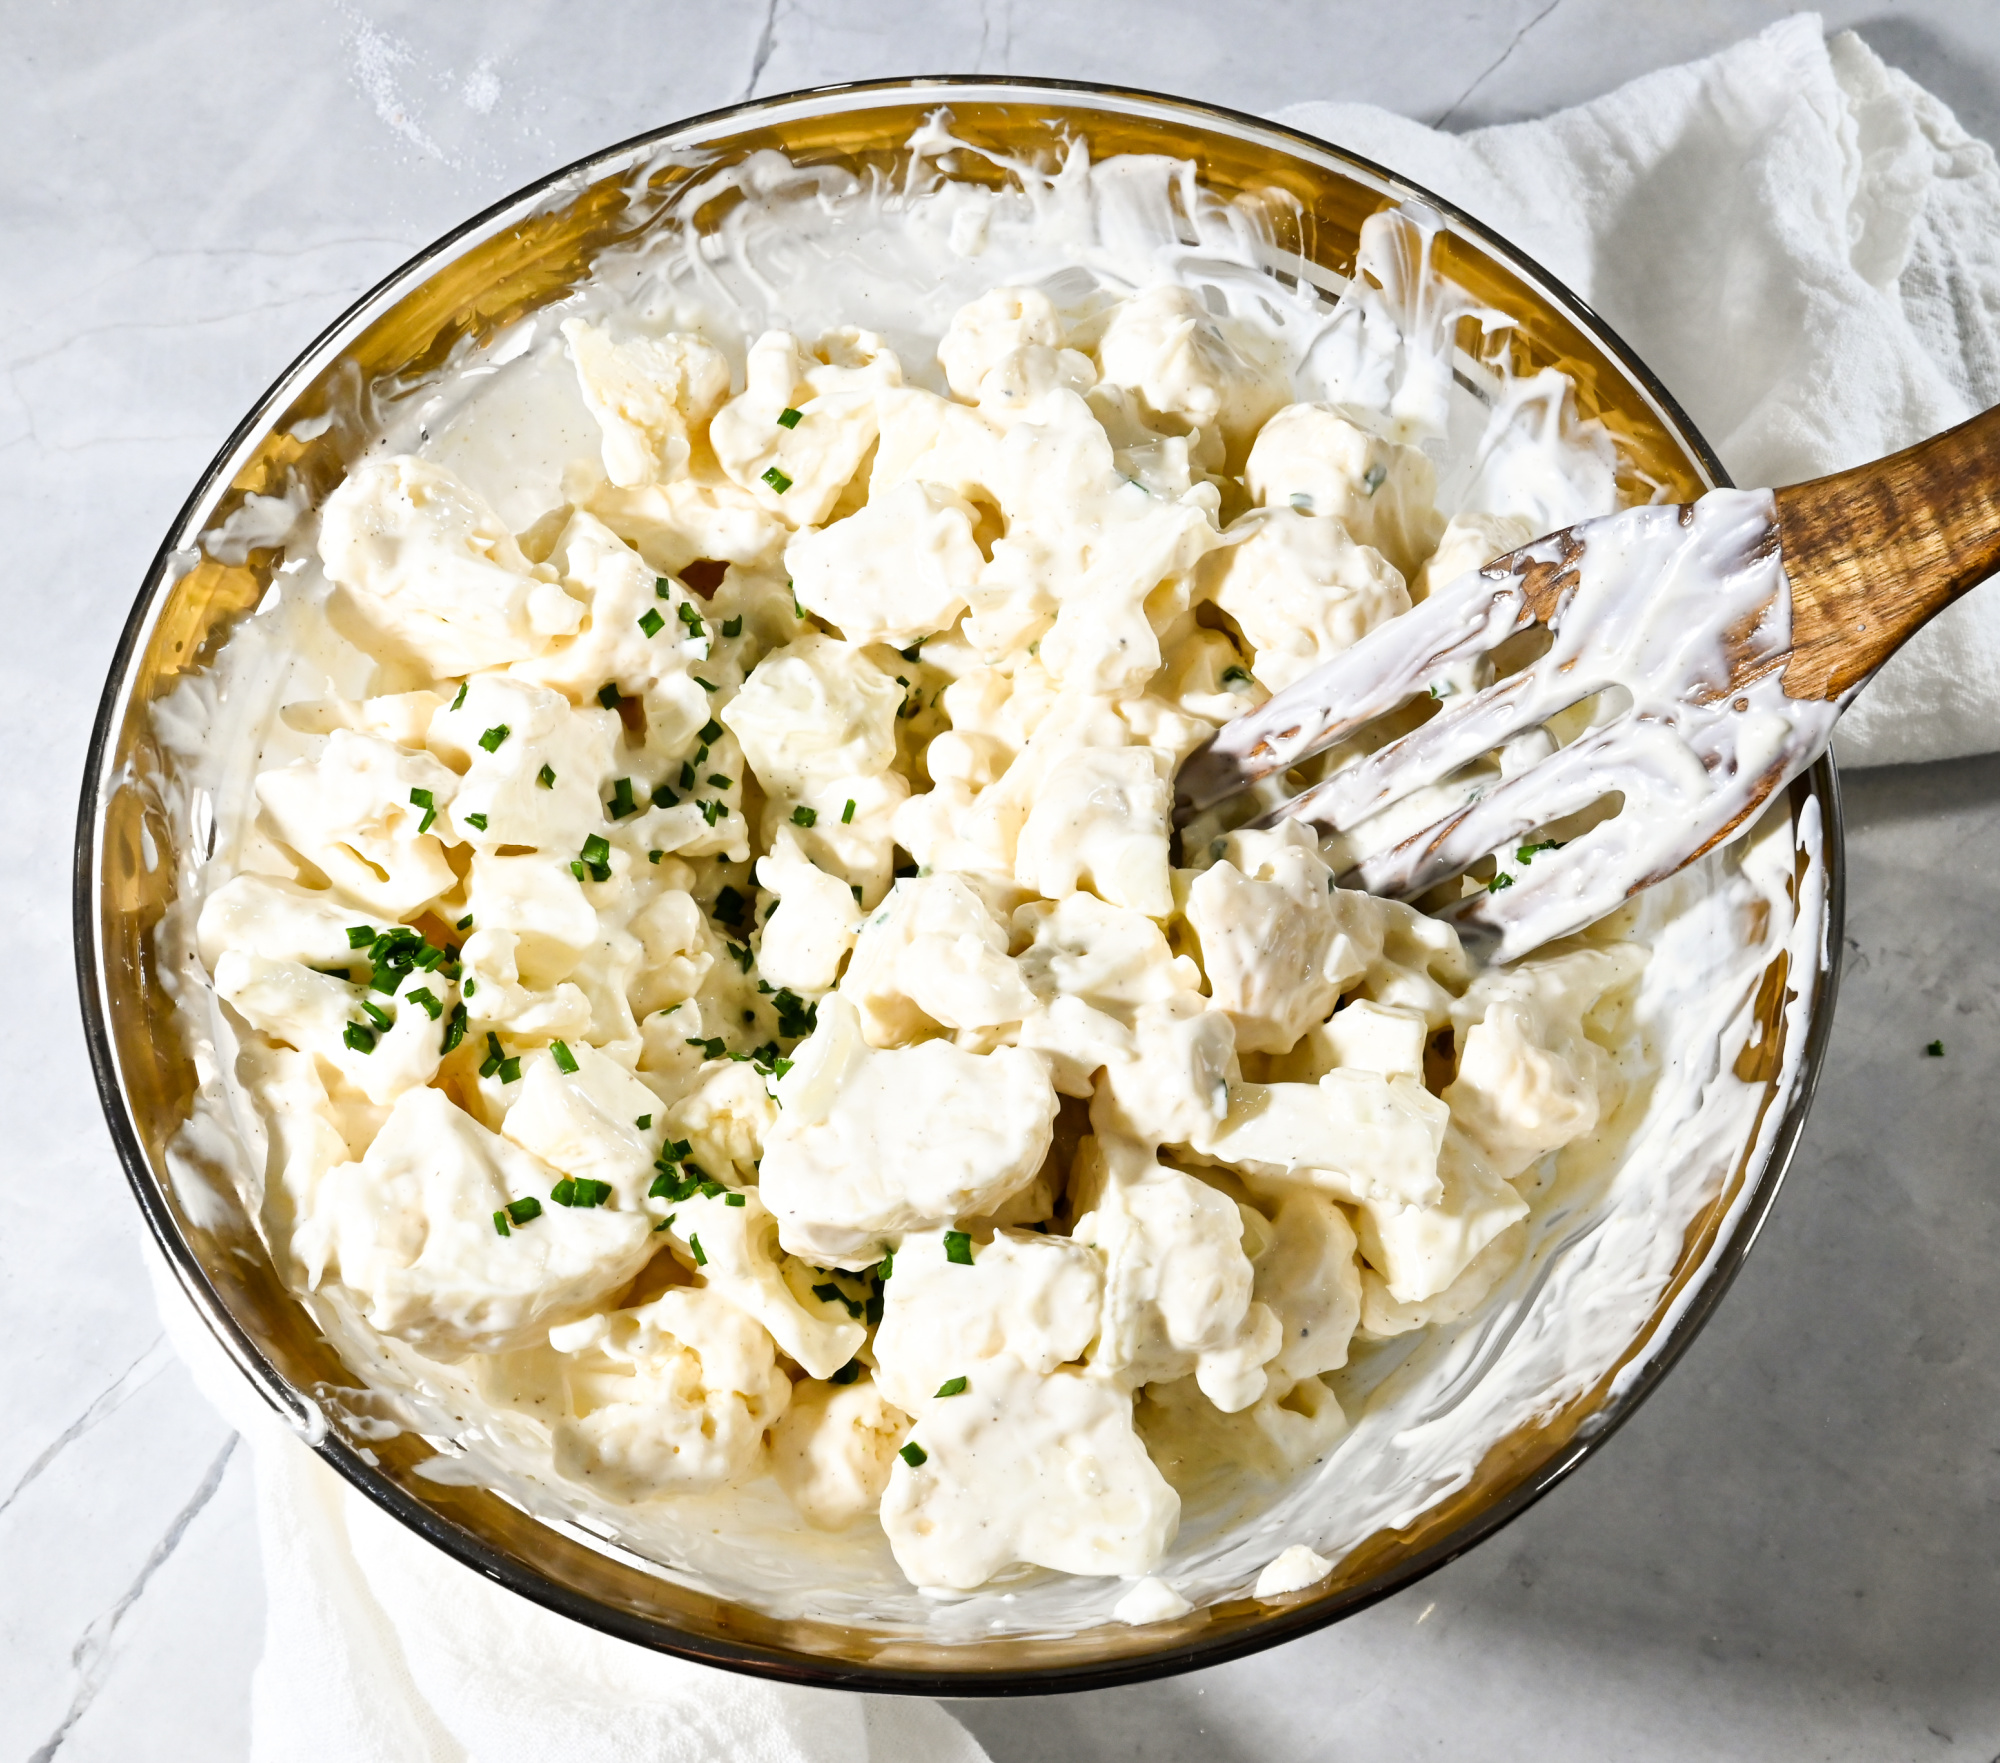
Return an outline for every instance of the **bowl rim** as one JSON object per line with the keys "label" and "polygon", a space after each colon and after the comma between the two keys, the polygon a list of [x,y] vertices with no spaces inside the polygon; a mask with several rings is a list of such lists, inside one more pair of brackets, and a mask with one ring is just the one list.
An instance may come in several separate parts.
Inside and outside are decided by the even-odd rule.
{"label": "bowl rim", "polygon": [[1650,399],[1717,488],[1732,483],[1718,456],[1675,398],[1619,333],[1534,258],[1455,204],[1388,167],[1302,129],[1218,104],[1138,87],[1021,75],[921,75],[809,86],[699,112],[595,150],[526,183],[429,242],[363,291],[287,363],[224,440],[168,526],[120,632],[90,731],[73,849],[72,936],[84,1031],[96,1091],[117,1156],[160,1252],[211,1333],[259,1394],[344,1481],[462,1565],[545,1608],[617,1639],[707,1665],[782,1682],[867,1692],[959,1698],[1068,1693],[1137,1683],[1229,1662],[1314,1632],[1406,1589],[1502,1529],[1598,1452],[1670,1371],[1717,1307],[1758,1238],[1790,1168],[1826,1057],[1842,964],[1845,893],[1843,817],[1838,773],[1830,750],[1799,781],[1820,804],[1824,935],[1800,1067],[1760,1169],[1749,1177],[1690,1291],[1660,1325],[1641,1358],[1557,1454],[1431,1545],[1352,1586],[1268,1615],[1246,1628],[1115,1660],[1014,1668],[939,1669],[847,1663],[818,1655],[689,1633],[559,1584],[409,1493],[326,1423],[323,1413],[277,1371],[221,1299],[172,1215],[125,1101],[105,996],[98,916],[103,811],[113,781],[106,772],[143,638],[173,582],[177,543],[247,441],[284,413],[302,369],[390,293],[417,285],[424,270],[510,213],[597,181],[635,154],[811,101],[966,97],[984,90],[1025,99],[1165,106],[1194,124],[1273,138],[1274,145],[1341,160],[1402,198],[1428,204],[1504,264],[1527,275]]}

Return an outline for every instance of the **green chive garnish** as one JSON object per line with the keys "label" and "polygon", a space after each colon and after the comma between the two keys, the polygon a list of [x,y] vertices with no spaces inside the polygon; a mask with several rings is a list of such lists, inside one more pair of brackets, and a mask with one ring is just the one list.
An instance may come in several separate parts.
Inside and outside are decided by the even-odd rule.
{"label": "green chive garnish", "polygon": [[737,638],[742,634],[743,620],[741,614],[723,621],[721,628],[722,634],[725,638]]}
{"label": "green chive garnish", "polygon": [[474,924],[473,914],[469,913],[456,922],[455,928],[461,932],[470,931]]}
{"label": "green chive garnish", "polygon": [[972,1241],[968,1233],[960,1231],[947,1231],[944,1235],[944,1245],[947,1262],[960,1265],[973,1265]]}
{"label": "green chive garnish", "polygon": [[433,1021],[439,1020],[443,1012],[442,1001],[426,988],[419,988],[407,993],[405,1001],[420,1006]]}
{"label": "green chive garnish", "polygon": [[503,1237],[511,1236],[511,1231],[507,1221],[506,1210],[504,1208],[493,1211],[492,1220],[497,1234]]}
{"label": "green chive garnish", "polygon": [[571,1051],[563,1040],[557,1039],[552,1041],[550,1049],[552,1058],[558,1069],[567,1074],[575,1074],[579,1068],[578,1063]]}
{"label": "green chive garnish", "polygon": [[697,739],[704,747],[711,746],[722,738],[724,731],[721,724],[711,717],[698,732]]}
{"label": "green chive garnish", "polygon": [[350,948],[356,949],[370,947],[377,939],[378,933],[372,928],[364,925],[347,928],[346,935]]}
{"label": "green chive garnish", "polygon": [[791,817],[794,824],[803,828],[812,828],[816,822],[816,810],[802,805],[795,808]]}
{"label": "green chive garnish", "polygon": [[462,682],[449,708],[454,711],[462,707],[466,697],[469,682]]}
{"label": "green chive garnish", "polygon": [[445,1028],[440,1054],[450,1054],[461,1044],[467,1031],[467,1009],[463,1003],[458,1003],[453,1008]]}
{"label": "green chive garnish", "polygon": [[466,824],[478,830],[483,831],[487,830],[489,824],[487,815],[480,813],[469,813],[462,817]]}
{"label": "green chive garnish", "polygon": [[655,585],[656,597],[664,600],[671,598],[671,584],[667,577],[657,577]]}
{"label": "green chive garnish", "polygon": [[651,1128],[653,1116],[649,1113],[636,1118],[634,1125],[641,1130],[647,1130]]}
{"label": "green chive garnish", "polygon": [[1486,884],[1487,892],[1494,893],[1504,891],[1514,885],[1512,876],[1504,872],[1497,872]]}
{"label": "green chive garnish", "polygon": [[796,408],[788,407],[777,415],[776,421],[778,425],[787,429],[795,429],[802,417],[802,412]]}
{"label": "green chive garnish", "polygon": [[655,638],[666,622],[657,609],[649,609],[637,622],[639,627],[648,638]]}
{"label": "green chive garnish", "polygon": [[620,698],[619,690],[614,682],[606,682],[596,694],[597,700],[601,707],[612,710],[617,709]]}
{"label": "green chive garnish", "polygon": [[858,1358],[851,1360],[844,1366],[829,1377],[828,1382],[837,1385],[847,1385],[856,1381],[862,1369],[861,1363]]}
{"label": "green chive garnish", "polygon": [[847,799],[841,817],[842,824],[851,824],[854,818],[857,802],[853,799]]}
{"label": "green chive garnish", "polygon": [[705,636],[706,630],[704,622],[690,602],[682,601],[676,609],[677,615],[692,637],[697,638]]}
{"label": "green chive garnish", "polygon": [[501,723],[488,729],[479,737],[478,746],[490,753],[495,752],[511,733],[511,726]]}
{"label": "green chive garnish", "polygon": [[362,1024],[350,1022],[343,1027],[343,1043],[351,1050],[365,1054],[373,1053],[375,1043],[375,1032]]}
{"label": "green chive garnish", "polygon": [[713,694],[719,691],[719,687],[700,676],[692,676],[696,684],[709,693]]}
{"label": "green chive garnish", "polygon": [[921,1467],[927,1460],[927,1454],[920,1445],[912,1441],[905,1444],[900,1450],[898,1454],[905,1463],[913,1468]]}
{"label": "green chive garnish", "polygon": [[553,789],[558,776],[546,762],[540,769],[537,775],[537,784],[544,789]]}
{"label": "green chive garnish", "polygon": [[510,1084],[520,1079],[520,1058],[516,1056],[503,1060],[497,1070],[502,1084]]}
{"label": "green chive garnish", "polygon": [[965,1376],[961,1375],[949,1379],[938,1388],[936,1398],[940,1399],[958,1396],[966,1392],[969,1383]]}
{"label": "green chive garnish", "polygon": [[541,1216],[543,1209],[538,1199],[528,1196],[507,1203],[504,1209],[514,1225],[521,1226]]}
{"label": "green chive garnish", "polygon": [[691,1253],[697,1266],[706,1266],[707,1258],[699,1240],[698,1234],[691,1233],[688,1239]]}
{"label": "green chive garnish", "polygon": [[1247,686],[1252,683],[1252,677],[1248,670],[1238,664],[1224,670],[1221,676],[1221,683],[1227,686],[1239,682]]}
{"label": "green chive garnish", "polygon": [[1932,1057],[1943,1057],[1945,1053],[1944,1043],[1940,1039],[1931,1041],[1926,1047],[1926,1055]]}
{"label": "green chive garnish", "polygon": [[638,812],[638,804],[634,797],[632,781],[628,776],[614,780],[613,799],[608,811],[611,819],[621,819]]}
{"label": "green chive garnish", "polygon": [[777,493],[782,494],[792,486],[793,480],[775,465],[762,474],[762,480]]}
{"label": "green chive garnish", "polygon": [[712,773],[706,776],[705,781],[710,785],[725,790],[731,787],[732,781],[727,775]]}

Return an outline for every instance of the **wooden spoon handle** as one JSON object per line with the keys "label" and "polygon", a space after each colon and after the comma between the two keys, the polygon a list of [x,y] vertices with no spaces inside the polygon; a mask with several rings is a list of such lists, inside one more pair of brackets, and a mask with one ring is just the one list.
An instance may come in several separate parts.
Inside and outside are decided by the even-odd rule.
{"label": "wooden spoon handle", "polygon": [[1783,676],[1784,691],[1792,698],[1832,700],[1865,679],[1930,618],[2000,567],[2000,407],[1888,458],[1775,492],[1783,562],[1792,587],[1793,648]]}

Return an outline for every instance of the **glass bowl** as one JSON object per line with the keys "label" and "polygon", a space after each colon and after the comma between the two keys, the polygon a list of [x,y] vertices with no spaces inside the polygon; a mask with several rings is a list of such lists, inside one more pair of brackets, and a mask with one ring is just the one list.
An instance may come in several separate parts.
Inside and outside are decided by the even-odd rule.
{"label": "glass bowl", "polygon": [[1687,1227],[1673,1274],[1646,1324],[1591,1389],[1492,1446],[1464,1484],[1403,1529],[1377,1532],[1312,1590],[1272,1602],[1239,1597],[1141,1628],[1114,1622],[1059,1638],[1011,1636],[945,1641],[859,1625],[781,1619],[677,1583],[482,1489],[429,1481],[416,1472],[434,1448],[415,1434],[377,1437],[333,1396],[358,1381],[283,1286],[240,1201],[169,1154],[199,1082],[156,968],[152,932],[168,906],[184,845],[206,835],[165,812],[150,707],[219,646],[263,596],[280,553],[234,527],[234,544],[213,537],[251,498],[293,482],[325,496],[363,442],[356,393],[390,396],[583,281],[599,253],[634,240],[699,170],[775,147],[798,161],[895,171],[914,127],[946,105],[959,139],[1023,156],[1080,136],[1095,155],[1148,151],[1189,159],[1212,192],[1260,212],[1278,250],[1336,277],[1351,271],[1362,220],[1391,204],[1419,199],[1443,216],[1438,267],[1514,320],[1509,343],[1518,369],[1555,365],[1574,382],[1578,411],[1607,425],[1628,487],[1684,501],[1726,480],[1712,451],[1639,359],[1584,305],[1510,245],[1395,174],[1289,129],[1182,100],[1076,83],[973,78],[866,83],[779,97],[703,116],[610,148],[536,183],[439,240],[369,292],[300,355],[248,414],[195,487],[159,552],[127,620],[97,715],[79,813],[74,875],[75,944],[86,1031],[101,1101],[137,1201],[189,1298],[244,1374],[327,1462],[371,1500],[463,1563],[548,1608],[630,1641],[713,1665],[822,1686],[956,1696],[1077,1690],[1212,1665],[1334,1622],[1398,1590],[1497,1530],[1587,1458],[1664,1375],[1713,1309],[1757,1235],[1796,1143],[1830,1028],[1842,914],[1838,784],[1826,759],[1790,790],[1793,819],[1818,815],[1819,847],[1799,857],[1797,897],[1819,914],[1817,972],[1790,972],[1781,953],[1765,973],[1738,1078],[1763,1086],[1760,1111],[1727,1179]]}

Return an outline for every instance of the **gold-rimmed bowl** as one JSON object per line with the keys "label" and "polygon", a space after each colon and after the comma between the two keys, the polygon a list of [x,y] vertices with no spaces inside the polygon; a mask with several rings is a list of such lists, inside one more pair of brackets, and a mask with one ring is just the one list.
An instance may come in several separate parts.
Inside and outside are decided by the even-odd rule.
{"label": "gold-rimmed bowl", "polygon": [[1404,1529],[1381,1531],[1350,1552],[1323,1585],[1281,1601],[1235,1599],[1141,1628],[1112,1623],[1057,1638],[1013,1635],[947,1641],[854,1624],[783,1618],[681,1584],[535,1518],[494,1493],[421,1476],[434,1447],[413,1433],[363,1439],[327,1393],[359,1382],[280,1280],[240,1199],[209,1184],[188,1192],[167,1153],[192,1110],[198,1080],[157,969],[155,936],[199,829],[166,806],[152,706],[213,656],[268,588],[280,551],[215,537],[252,496],[330,492],[368,437],[356,411],[419,385],[454,356],[576,289],[602,255],[638,241],[692,179],[767,147],[800,162],[899,171],[913,130],[944,105],[960,140],[1020,159],[1080,137],[1094,154],[1157,152],[1192,161],[1209,192],[1257,213],[1275,249],[1338,277],[1352,271],[1362,221],[1382,208],[1418,199],[1441,215],[1437,268],[1514,321],[1505,338],[1517,371],[1556,366],[1573,381],[1578,414],[1606,425],[1628,490],[1685,500],[1726,481],[1713,453],[1644,365],[1596,316],[1531,261],[1463,214],[1382,168],[1282,127],[1178,99],[1082,84],[976,78],[868,83],[793,94],[699,117],[605,150],[533,185],[438,241],[363,297],[296,360],[250,412],[197,484],[164,542],[127,621],[101,701],[84,781],[75,852],[74,903],[79,986],[99,1096],[137,1200],[183,1289],[241,1371],[329,1464],[370,1499],[463,1563],[551,1609],[627,1640],[718,1666],[842,1688],[953,1695],[1075,1690],[1214,1664],[1340,1619],[1408,1584],[1505,1524],[1587,1457],[1663,1376],[1716,1304],[1758,1232],[1795,1146],[1830,1029],[1842,901],[1839,801],[1832,763],[1823,760],[1789,792],[1790,812],[1819,831],[1801,841],[1796,897],[1819,922],[1794,945],[1821,952],[1813,972],[1774,958],[1756,998],[1757,1023],[1735,1075],[1761,1090],[1755,1121],[1726,1180],[1686,1227],[1674,1271],[1646,1322],[1592,1387],[1492,1445],[1461,1486]]}

